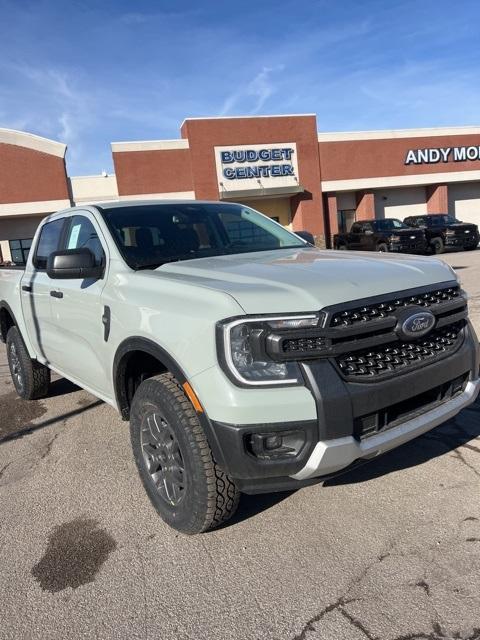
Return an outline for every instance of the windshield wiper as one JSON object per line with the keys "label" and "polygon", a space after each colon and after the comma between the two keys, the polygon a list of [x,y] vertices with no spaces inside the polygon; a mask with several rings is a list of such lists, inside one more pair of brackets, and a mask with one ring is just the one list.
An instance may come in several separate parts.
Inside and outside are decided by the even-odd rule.
{"label": "windshield wiper", "polygon": [[151,269],[153,270],[167,263],[175,262],[184,260],[188,260],[196,258],[198,256],[191,256],[183,254],[182,255],[170,256],[157,261],[157,262],[145,264],[141,264],[137,263],[135,267],[136,270],[144,270]]}

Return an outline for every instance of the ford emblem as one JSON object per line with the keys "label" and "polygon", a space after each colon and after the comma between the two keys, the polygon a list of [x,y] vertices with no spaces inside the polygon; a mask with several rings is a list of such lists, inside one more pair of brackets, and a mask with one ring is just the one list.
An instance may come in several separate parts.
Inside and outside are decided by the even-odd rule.
{"label": "ford emblem", "polygon": [[429,333],[434,326],[436,321],[434,315],[428,311],[423,311],[414,313],[406,318],[401,325],[401,333],[408,339],[419,338]]}

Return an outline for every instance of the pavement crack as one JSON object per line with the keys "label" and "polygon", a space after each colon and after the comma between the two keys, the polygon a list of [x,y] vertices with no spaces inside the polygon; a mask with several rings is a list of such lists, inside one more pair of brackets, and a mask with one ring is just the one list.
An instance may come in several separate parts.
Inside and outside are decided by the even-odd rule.
{"label": "pavement crack", "polygon": [[304,640],[309,632],[315,631],[315,623],[317,623],[326,615],[331,612],[339,609],[347,603],[344,596],[342,596],[336,601],[328,605],[317,614],[308,620],[305,624],[301,632],[295,636],[294,636],[293,640]]}
{"label": "pavement crack", "polygon": [[1,479],[5,472],[12,463],[11,460],[10,462],[3,466],[0,470],[0,479]]}
{"label": "pavement crack", "polygon": [[458,459],[467,467],[478,477],[480,478],[480,474],[479,470],[467,461],[461,452],[457,449],[453,450],[453,455]]}
{"label": "pavement crack", "polygon": [[342,605],[338,609],[341,614],[357,629],[363,633],[369,640],[379,640],[378,637],[373,635],[358,618],[356,618],[349,613]]}
{"label": "pavement crack", "polygon": [[459,446],[466,448],[470,450],[475,452],[480,453],[480,447],[478,447],[469,443],[466,443]]}
{"label": "pavement crack", "polygon": [[43,451],[40,457],[40,461],[44,459],[50,454],[53,444],[59,435],[57,432],[46,444],[43,449]]}
{"label": "pavement crack", "polygon": [[423,589],[427,595],[428,596],[430,596],[430,587],[428,583],[423,579],[421,580],[420,580],[414,585],[417,587],[419,587]]}

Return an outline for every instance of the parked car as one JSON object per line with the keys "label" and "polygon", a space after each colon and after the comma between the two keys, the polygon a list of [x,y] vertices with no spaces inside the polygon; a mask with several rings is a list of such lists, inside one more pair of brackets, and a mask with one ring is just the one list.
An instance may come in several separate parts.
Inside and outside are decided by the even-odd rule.
{"label": "parked car", "polygon": [[384,219],[357,221],[352,225],[351,230],[347,233],[335,234],[334,239],[334,248],[341,250],[349,249],[353,250],[408,253],[421,253],[426,251],[428,247],[423,231],[411,228],[397,219],[391,218]]}
{"label": "parked car", "polygon": [[[129,424],[134,458],[148,496],[164,521],[181,532],[197,533],[219,525],[235,512],[241,492],[256,493],[296,489],[325,479],[367,461],[435,427],[475,401],[480,387],[478,341],[468,319],[467,301],[450,266],[427,257],[338,255],[317,249],[263,215],[243,205],[217,202],[147,202],[80,206],[47,217],[36,232],[25,270],[0,269],[0,329],[15,390],[25,401],[48,395],[51,369],[115,407]],[[111,475],[115,474],[115,462],[107,450],[103,459]]]}
{"label": "parked car", "polygon": [[425,215],[410,216],[404,219],[405,224],[424,231],[429,247],[434,254],[441,254],[447,249],[452,248],[466,250],[473,250],[477,248],[480,239],[479,234],[478,226],[474,224],[461,222],[457,220],[452,216],[448,214],[429,214]]}

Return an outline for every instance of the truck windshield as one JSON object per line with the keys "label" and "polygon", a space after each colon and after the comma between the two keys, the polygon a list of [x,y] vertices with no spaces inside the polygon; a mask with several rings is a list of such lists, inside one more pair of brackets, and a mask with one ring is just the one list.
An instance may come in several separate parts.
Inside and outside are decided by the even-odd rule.
{"label": "truck windshield", "polygon": [[375,222],[377,231],[388,231],[398,229],[404,229],[409,228],[404,223],[397,219],[386,219],[382,220],[378,220]]}
{"label": "truck windshield", "polygon": [[113,207],[103,209],[99,208],[122,255],[129,266],[134,269],[153,269],[169,262],[231,254],[309,246],[306,242],[258,212],[243,205],[219,203],[199,203],[191,202]]}
{"label": "truck windshield", "polygon": [[438,214],[440,215],[436,215],[430,216],[430,221],[432,225],[445,225],[458,223],[458,219],[457,221],[453,216],[447,214],[443,215]]}

